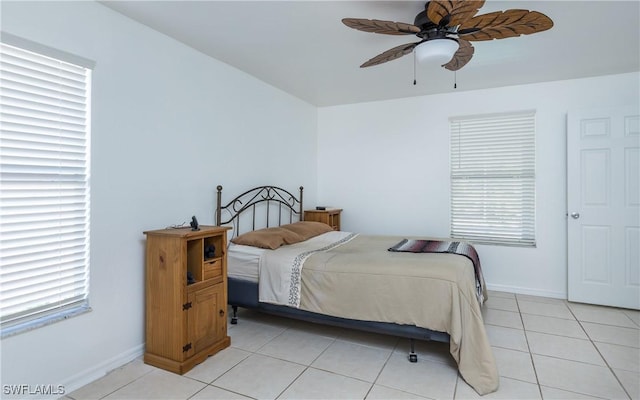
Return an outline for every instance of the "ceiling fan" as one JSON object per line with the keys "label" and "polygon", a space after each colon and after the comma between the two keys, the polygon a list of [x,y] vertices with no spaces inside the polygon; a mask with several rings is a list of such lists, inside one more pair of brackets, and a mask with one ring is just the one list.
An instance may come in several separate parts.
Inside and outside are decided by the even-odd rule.
{"label": "ceiling fan", "polygon": [[509,38],[541,32],[550,29],[553,25],[552,20],[541,12],[516,9],[512,9],[479,15],[475,15],[484,4],[486,0],[430,0],[425,5],[425,10],[417,14],[413,25],[406,23],[389,21],[352,18],[345,18],[341,21],[350,28],[368,32],[392,35],[416,35],[421,41],[401,45],[388,50],[372,58],[360,66],[362,68],[380,64],[399,58],[416,50],[416,56],[420,58],[434,53],[446,56],[442,66],[451,71],[457,71],[470,61],[474,53],[474,48],[470,42]]}

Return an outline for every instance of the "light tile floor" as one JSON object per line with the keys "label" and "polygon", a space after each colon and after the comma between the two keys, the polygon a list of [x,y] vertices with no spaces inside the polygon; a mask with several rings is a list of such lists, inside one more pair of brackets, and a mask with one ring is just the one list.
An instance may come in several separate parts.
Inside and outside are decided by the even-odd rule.
{"label": "light tile floor", "polygon": [[[420,360],[415,364],[407,362],[408,340],[344,329],[315,325],[241,310],[239,325],[230,325],[231,347],[211,357],[182,377],[147,365],[138,359],[67,395],[66,399],[249,399],[472,399],[481,397],[460,378],[446,343],[418,342],[416,348]],[[562,300],[491,291],[483,310],[485,324],[500,373],[500,390],[482,397],[489,399],[640,399],[640,312],[620,309],[571,303]]]}

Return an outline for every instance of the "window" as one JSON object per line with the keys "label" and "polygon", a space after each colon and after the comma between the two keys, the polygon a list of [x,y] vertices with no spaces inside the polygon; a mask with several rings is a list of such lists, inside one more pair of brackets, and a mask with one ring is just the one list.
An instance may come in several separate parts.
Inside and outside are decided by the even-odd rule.
{"label": "window", "polygon": [[525,246],[535,246],[535,112],[529,111],[510,114],[450,118],[451,146],[451,236],[473,242]]}
{"label": "window", "polygon": [[0,326],[3,337],[52,322],[88,310],[89,266],[89,131],[91,69],[49,56],[54,50],[45,55],[14,46],[15,42],[31,44],[3,33],[0,52]]}

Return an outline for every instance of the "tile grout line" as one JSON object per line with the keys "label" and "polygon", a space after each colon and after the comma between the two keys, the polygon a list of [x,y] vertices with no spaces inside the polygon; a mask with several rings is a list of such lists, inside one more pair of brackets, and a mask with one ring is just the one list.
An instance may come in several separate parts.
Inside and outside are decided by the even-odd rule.
{"label": "tile grout line", "polygon": [[[268,340],[260,346],[254,350],[250,350],[239,348],[235,348],[250,353],[247,357],[245,357],[237,363],[216,378],[211,382],[206,385],[215,387],[241,396],[251,398],[255,398],[245,394],[241,393],[214,385],[213,382],[219,379],[241,363],[247,359],[252,356],[256,356],[269,357],[278,360],[288,362],[295,364],[300,365],[305,367],[303,371],[296,376],[297,377],[274,398],[278,399],[288,388],[292,384],[305,372],[308,367],[301,364],[271,356],[259,353],[258,351],[274,340],[282,335],[292,327],[291,325],[287,324],[282,331]],[[269,324],[262,324],[271,327],[274,326]],[[261,322],[256,322],[257,324],[261,324]]]}
{"label": "tile grout line", "polygon": [[[292,362],[292,361],[280,359],[280,358],[258,353],[256,352],[258,351],[266,346],[266,345],[282,335],[292,327],[289,324],[282,332],[266,342],[258,349],[253,353],[259,355],[266,357],[270,357],[275,359],[300,365],[304,367],[302,371],[284,388],[282,390],[274,399],[278,399],[302,376],[310,367],[310,365],[320,356],[318,356],[308,365],[301,364]],[[319,354],[323,354],[330,345],[329,345]],[[332,342],[335,342],[335,337]]]}
{"label": "tile grout line", "polygon": [[[154,370],[151,370],[131,381],[123,385],[101,397],[99,399],[103,399],[120,390],[128,386],[142,378],[154,372]],[[106,374],[105,373],[105,377],[109,374],[115,371],[116,370],[113,370]],[[156,368],[158,367],[153,367]]]}
{"label": "tile grout line", "polygon": [[[579,320],[571,307],[567,306],[572,314],[587,337],[595,349],[598,354],[602,359],[612,375],[618,383],[623,392],[627,395],[628,399],[632,399],[630,394],[617,375],[609,363],[591,337],[583,326],[583,321]],[[584,321],[585,322],[589,321]]]}
{"label": "tile grout line", "polygon": [[386,359],[375,378],[371,386],[365,395],[364,398],[365,399],[367,398],[373,389],[377,382],[380,376],[387,365],[390,359],[393,355],[399,344],[401,340],[398,338],[395,343],[395,344],[393,348],[389,354]]}
{"label": "tile grout line", "polygon": [[336,342],[337,338],[337,336],[333,337],[331,343],[324,349],[310,362],[308,366],[305,366],[304,370],[284,389],[283,390],[275,399],[279,399],[286,391],[286,390],[294,384],[311,366],[314,362],[326,352],[328,348]]}
{"label": "tile grout line", "polygon": [[516,305],[522,326],[529,355],[529,357],[533,370],[536,379],[536,383],[538,388],[538,392],[540,396],[540,399],[544,399],[542,391],[542,386],[539,379],[537,370],[536,365],[533,358],[533,353],[530,346],[526,328],[525,327],[524,319],[523,319],[517,294],[516,293],[515,298]]}
{"label": "tile grout line", "polygon": [[[233,349],[244,351],[250,354],[240,360],[225,371],[219,375],[210,382],[206,383],[206,386],[200,391],[204,390],[208,386],[209,386],[226,391],[246,397],[253,398],[253,397],[225,388],[215,385],[214,386],[214,382],[226,374],[241,363],[253,354],[257,354],[243,349],[235,348]],[[194,394],[191,398],[196,395]],[[203,363],[207,361],[205,360]],[[228,347],[231,348],[233,347]]]}

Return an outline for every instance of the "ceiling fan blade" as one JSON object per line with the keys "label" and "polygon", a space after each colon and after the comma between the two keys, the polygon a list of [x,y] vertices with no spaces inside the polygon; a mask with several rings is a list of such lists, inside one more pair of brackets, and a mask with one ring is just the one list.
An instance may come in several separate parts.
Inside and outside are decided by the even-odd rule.
{"label": "ceiling fan blade", "polygon": [[458,35],[466,40],[473,41],[479,41],[508,38],[540,32],[550,29],[553,25],[553,21],[548,17],[540,12],[534,11],[511,9],[512,10],[499,11],[474,17],[461,24],[458,30]]}
{"label": "ceiling fan blade", "polygon": [[345,18],[341,20],[345,25],[351,28],[367,32],[392,35],[398,35],[415,34],[420,32],[420,28],[410,24],[398,22],[378,20],[361,19],[353,18]]}
{"label": "ceiling fan blade", "polygon": [[451,71],[456,71],[460,69],[464,66],[470,61],[473,56],[475,50],[471,43],[465,40],[461,39],[457,39],[459,47],[453,57],[448,63],[443,65],[443,67]]}
{"label": "ceiling fan blade", "polygon": [[363,68],[380,64],[399,58],[407,54],[410,54],[416,46],[423,42],[417,42],[415,43],[410,43],[401,45],[388,50],[372,58],[366,62],[359,67]]}
{"label": "ceiling fan blade", "polygon": [[465,21],[473,17],[484,4],[486,0],[432,0],[427,3],[426,13],[430,21],[437,25],[453,27],[461,24]]}

